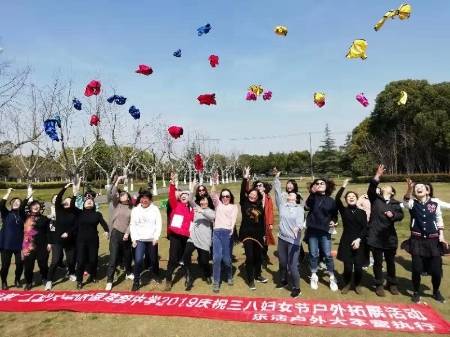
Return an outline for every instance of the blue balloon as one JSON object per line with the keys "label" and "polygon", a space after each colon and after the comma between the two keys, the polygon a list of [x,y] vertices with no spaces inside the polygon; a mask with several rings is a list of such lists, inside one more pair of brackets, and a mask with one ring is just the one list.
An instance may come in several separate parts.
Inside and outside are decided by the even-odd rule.
{"label": "blue balloon", "polygon": [[56,129],[56,125],[60,125],[60,120],[58,115],[58,119],[48,119],[44,121],[44,128],[45,132],[52,140],[53,141],[58,141],[59,143],[59,138]]}
{"label": "blue balloon", "polygon": [[80,111],[82,108],[82,103],[76,98],[74,98],[72,102],[73,103],[73,107],[77,110]]}
{"label": "blue balloon", "polygon": [[140,111],[141,110],[137,109],[134,105],[129,108],[129,112],[134,119],[139,119],[140,117]]}
{"label": "blue balloon", "polygon": [[110,97],[106,100],[111,104],[115,102],[118,105],[124,105],[127,99],[128,98],[126,98],[122,96],[114,95]]}
{"label": "blue balloon", "polygon": [[212,26],[208,23],[206,25],[202,26],[197,29],[198,36],[202,36],[201,35],[209,33],[210,29],[211,31]]}
{"label": "blue balloon", "polygon": [[173,56],[178,57],[178,58],[181,57],[181,49],[176,50],[173,54]]}

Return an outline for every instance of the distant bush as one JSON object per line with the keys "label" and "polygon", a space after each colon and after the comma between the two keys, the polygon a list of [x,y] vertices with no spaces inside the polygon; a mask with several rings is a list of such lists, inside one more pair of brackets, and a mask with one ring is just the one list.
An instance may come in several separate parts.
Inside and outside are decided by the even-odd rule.
{"label": "distant bush", "polygon": [[[438,173],[434,174],[412,174],[408,175],[404,174],[396,175],[385,175],[381,178],[383,182],[405,182],[406,178],[410,178],[414,181],[427,182],[450,182],[450,174],[445,174]],[[374,176],[360,176],[352,179],[352,183],[368,183]]]}

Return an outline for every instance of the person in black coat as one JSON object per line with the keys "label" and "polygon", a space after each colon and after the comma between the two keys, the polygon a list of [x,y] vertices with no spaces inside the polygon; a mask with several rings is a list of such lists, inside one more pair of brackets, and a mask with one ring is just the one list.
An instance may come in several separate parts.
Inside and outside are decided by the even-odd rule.
{"label": "person in black coat", "polygon": [[81,289],[83,285],[83,274],[86,268],[89,274],[88,282],[96,283],[97,268],[98,262],[99,236],[98,235],[97,226],[100,224],[104,230],[107,239],[109,235],[109,228],[101,213],[95,210],[95,204],[93,198],[86,198],[83,205],[83,210],[76,209],[77,216],[75,221],[77,230],[77,265],[76,269],[77,289]]}
{"label": "person in black coat", "polygon": [[49,243],[49,231],[50,219],[42,214],[43,212],[43,207],[39,201],[35,200],[29,204],[24,224],[24,232],[22,248],[22,252],[24,268],[24,274],[26,283],[24,289],[29,291],[32,287],[34,266],[37,260],[41,277],[42,283],[46,284],[48,273],[48,263],[49,253],[51,246]]}
{"label": "person in black coat", "polygon": [[371,214],[368,227],[367,242],[373,255],[374,261],[374,267],[373,265],[375,280],[376,294],[381,297],[386,296],[383,288],[384,278],[382,268],[383,256],[386,262],[387,272],[387,281],[386,288],[394,295],[399,295],[397,284],[395,265],[395,257],[398,244],[398,239],[395,227],[395,222],[401,221],[404,215],[400,202],[394,199],[395,193],[395,188],[389,185],[385,185],[381,186],[379,195],[377,189],[381,177],[384,173],[384,165],[379,165],[374,177],[370,182],[367,194],[371,203]]}
{"label": "person in black coat", "polygon": [[63,196],[66,191],[73,183],[69,183],[61,189],[61,191],[56,195],[55,204],[55,218],[52,222],[51,231],[51,247],[52,257],[49,269],[48,280],[45,289],[47,290],[51,290],[55,272],[57,267],[65,251],[66,261],[71,281],[75,279],[75,252],[76,244],[75,235],[76,231],[75,224],[76,213],[75,206],[75,192],[72,198],[68,197],[63,200]]}
{"label": "person in black coat", "polygon": [[264,216],[264,212],[262,204],[262,195],[258,190],[254,189],[247,191],[248,181],[250,177],[250,169],[248,166],[244,171],[240,194],[240,201],[242,217],[242,222],[239,231],[239,240],[243,243],[246,257],[245,266],[247,276],[247,280],[250,290],[256,290],[255,281],[262,283],[267,283],[267,279],[261,275],[262,263],[262,251],[264,243],[265,227]]}
{"label": "person in black coat", "polygon": [[365,259],[365,244],[367,229],[367,216],[365,211],[357,207],[358,194],[352,191],[348,191],[344,197],[347,204],[346,208],[342,202],[341,197],[350,179],[346,179],[337,193],[335,198],[338,209],[342,219],[343,231],[340,241],[337,254],[337,259],[343,262],[344,266],[343,279],[344,277],[344,286],[341,293],[346,294],[351,288],[352,274],[354,278],[355,291],[358,295],[362,293],[360,285],[362,277],[362,269]]}
{"label": "person in black coat", "polygon": [[1,226],[0,233],[1,270],[0,272],[2,285],[2,290],[8,290],[7,278],[12,257],[14,254],[16,268],[14,286],[19,289],[20,286],[20,281],[23,270],[23,266],[21,254],[23,239],[23,228],[25,216],[25,208],[28,202],[28,197],[22,201],[18,198],[14,198],[10,200],[11,210],[6,207],[6,203],[13,189],[9,188],[1,201],[0,199],[0,207],[1,217],[3,225]]}
{"label": "person in black coat", "polygon": [[338,211],[335,200],[331,196],[335,186],[332,181],[324,179],[315,179],[310,186],[310,194],[306,201],[306,207],[309,211],[306,220],[307,232],[305,235],[308,239],[309,253],[311,273],[310,287],[314,290],[318,289],[318,278],[317,274],[319,261],[319,249],[321,248],[325,254],[325,259],[328,273],[330,276],[330,289],[337,292],[338,288],[334,273],[334,262],[331,253],[331,233],[337,221]]}

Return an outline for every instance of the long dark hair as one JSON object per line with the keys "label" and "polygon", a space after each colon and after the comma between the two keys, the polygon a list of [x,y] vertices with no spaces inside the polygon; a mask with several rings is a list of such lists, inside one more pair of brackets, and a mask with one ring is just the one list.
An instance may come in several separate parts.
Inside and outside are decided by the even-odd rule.
{"label": "long dark hair", "polygon": [[222,203],[222,193],[226,191],[227,192],[230,194],[230,204],[234,204],[234,196],[232,192],[227,188],[223,188],[225,189],[222,189],[219,196],[219,199]]}
{"label": "long dark hair", "polygon": [[[300,193],[299,194],[299,190],[297,182],[293,179],[289,179],[286,183],[285,191],[288,193],[295,193],[296,195],[296,204],[300,204],[303,199]],[[293,185],[293,189],[290,191],[288,191],[287,187],[288,183],[290,183]]]}
{"label": "long dark hair", "polygon": [[[204,198],[207,198],[208,202],[208,207],[213,210],[215,209],[214,204],[211,198],[205,185],[198,185],[195,194],[195,203],[198,205],[200,205],[200,200]],[[204,188],[206,193],[202,196],[200,195],[199,190],[200,187]]]}
{"label": "long dark hair", "polygon": [[326,186],[325,195],[327,196],[331,196],[334,191],[336,186],[333,180],[330,180],[322,178],[316,178],[310,185],[310,192],[312,188],[318,181],[324,181]]}

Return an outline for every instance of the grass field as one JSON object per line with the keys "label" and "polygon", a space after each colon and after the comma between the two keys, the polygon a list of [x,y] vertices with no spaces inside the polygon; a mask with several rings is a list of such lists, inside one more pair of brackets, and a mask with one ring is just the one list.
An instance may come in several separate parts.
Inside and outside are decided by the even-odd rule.
{"label": "grass field", "polygon": [[[349,337],[364,336],[401,336],[407,334],[354,330],[303,327],[280,324],[257,324],[229,322],[203,319],[156,317],[146,316],[70,313],[66,312],[50,313],[41,312],[37,313],[0,313],[0,337],[13,336],[103,336],[206,336],[210,337],[247,336],[343,336]],[[410,303],[410,257],[406,252],[398,250],[397,271],[401,296],[393,296],[389,294],[382,301],[376,296],[371,288],[372,282],[372,269],[365,272],[363,282],[365,293],[357,296],[353,291],[344,296],[339,293],[332,293],[324,283],[320,284],[318,291],[312,291],[309,287],[308,270],[307,266],[303,266],[301,285],[303,298],[317,298],[333,300],[352,300],[378,302]],[[242,248],[239,244],[234,250],[234,254],[237,258],[234,287],[222,287],[220,295],[227,295],[265,297],[289,297],[289,291],[275,289],[276,273],[278,269],[277,260],[273,255],[274,247],[270,249],[272,263],[262,274],[270,279],[268,284],[257,285],[257,290],[251,293],[246,286],[241,271],[245,256]],[[84,290],[104,289],[108,254],[107,241],[101,236],[99,275],[100,283],[85,285]],[[445,297],[450,298],[450,292],[448,288],[450,276],[449,256],[444,258],[444,278],[440,289]],[[431,305],[448,320],[450,320],[450,304],[438,304],[431,297],[423,296],[424,301]],[[450,201],[450,184],[435,184],[435,195],[443,200]],[[409,214],[397,227],[400,241],[408,237],[409,233]],[[165,270],[168,254],[168,241],[163,237],[160,242],[161,267]],[[212,294],[211,289],[198,278],[191,293]],[[132,281],[124,281],[121,273],[120,282],[114,286],[114,290],[130,290]],[[75,290],[75,283],[67,282],[55,284],[55,290]],[[152,283],[143,286],[142,291],[163,291],[163,285]],[[173,292],[184,293],[184,278],[176,278],[177,282],[173,288]],[[446,238],[450,240],[450,211],[444,211],[444,220],[447,224]],[[37,198],[49,199],[54,190],[41,190],[36,193]],[[431,295],[431,281],[428,276],[422,280],[427,295]],[[361,193],[366,191],[367,185],[350,185],[349,188]],[[394,184],[400,197],[405,193],[405,183]],[[234,194],[238,196],[239,184],[229,184]],[[333,249],[337,249],[341,229],[334,238]],[[342,272],[342,264],[336,260],[336,269],[338,273]],[[10,270],[10,284],[14,274]],[[40,286],[34,289],[44,289]]]}

